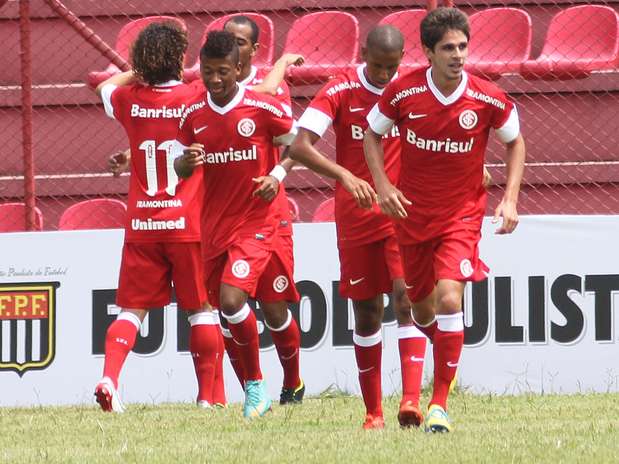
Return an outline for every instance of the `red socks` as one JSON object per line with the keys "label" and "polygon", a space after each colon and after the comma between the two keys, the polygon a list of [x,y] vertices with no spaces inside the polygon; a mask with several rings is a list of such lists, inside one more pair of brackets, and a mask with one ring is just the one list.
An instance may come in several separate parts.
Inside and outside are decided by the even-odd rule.
{"label": "red socks", "polygon": [[205,311],[192,314],[188,319],[191,326],[190,333],[189,347],[193,359],[198,385],[197,401],[207,401],[210,405],[214,404],[214,387],[218,348],[220,333],[217,314],[212,311]]}
{"label": "red socks", "polygon": [[437,318],[434,319],[429,323],[422,325],[413,319],[414,323],[417,328],[432,342],[437,329]]}
{"label": "red socks", "polygon": [[107,331],[105,343],[105,355],[103,377],[109,377],[117,389],[120,372],[128,354],[134,348],[137,333],[141,325],[141,321],[138,316],[130,312],[122,311],[117,318],[109,327]]}
{"label": "red socks", "polygon": [[412,401],[416,407],[419,405],[419,401],[423,372],[427,340],[426,336],[414,325],[404,325],[397,328],[402,378],[402,401]]}
{"label": "red socks", "polygon": [[238,312],[230,316],[224,315],[228,322],[230,331],[237,346],[239,357],[242,361],[244,372],[244,380],[261,380],[262,376],[259,359],[259,339],[256,318],[249,305],[245,304]]}
{"label": "red socks", "polygon": [[456,314],[446,315],[437,315],[437,329],[434,335],[433,345],[434,365],[434,387],[433,394],[430,404],[436,404],[447,410],[447,399],[451,382],[455,376],[463,345],[464,337],[464,333],[463,314],[460,312]]}
{"label": "red socks", "polygon": [[369,336],[363,336],[353,333],[353,338],[355,353],[358,369],[360,386],[367,413],[376,416],[382,416],[381,364],[382,350],[382,331],[380,330],[374,334]]}
{"label": "red socks", "polygon": [[300,332],[297,323],[288,309],[286,322],[278,328],[271,328],[265,321],[265,325],[270,329],[272,338],[274,343],[284,372],[283,387],[289,389],[293,389],[300,385],[299,366]]}
{"label": "red socks", "polygon": [[217,315],[218,324],[217,345],[217,354],[215,368],[215,372],[213,390],[213,404],[227,405],[225,390],[223,368],[224,344],[223,336],[219,324],[219,318],[218,311],[214,311]]}

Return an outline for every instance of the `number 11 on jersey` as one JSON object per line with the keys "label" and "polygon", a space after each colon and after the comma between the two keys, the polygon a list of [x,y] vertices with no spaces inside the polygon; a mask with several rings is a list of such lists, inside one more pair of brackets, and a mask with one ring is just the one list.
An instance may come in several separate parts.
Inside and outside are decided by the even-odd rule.
{"label": "number 11 on jersey", "polygon": [[157,163],[156,150],[160,150],[165,152],[165,162],[167,177],[167,185],[165,189],[166,193],[171,196],[175,195],[178,182],[178,178],[174,169],[174,159],[172,153],[173,140],[167,140],[156,146],[155,140],[145,140],[140,144],[139,149],[145,151],[146,181],[147,179],[147,194],[150,196],[155,196],[159,189],[157,175]]}

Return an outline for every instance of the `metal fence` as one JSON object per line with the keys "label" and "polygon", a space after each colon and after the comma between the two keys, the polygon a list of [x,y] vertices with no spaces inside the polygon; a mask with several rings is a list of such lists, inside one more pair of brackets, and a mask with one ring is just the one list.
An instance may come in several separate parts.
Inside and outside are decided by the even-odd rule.
{"label": "metal fence", "polygon": [[[116,72],[112,62],[122,68],[128,59],[126,44],[127,25],[141,18],[160,15],[174,16],[186,24],[190,43],[185,68],[194,67],[205,30],[223,16],[240,12],[258,13],[268,19],[260,37],[263,54],[256,64],[266,67],[285,50],[304,53],[307,66],[288,75],[296,118],[330,75],[361,60],[355,44],[363,42],[369,29],[379,22],[390,22],[401,28],[406,37],[405,66],[412,68],[425,65],[419,46],[418,23],[426,8],[431,8],[436,2],[385,0],[268,0],[225,2],[210,0],[64,0],[0,0],[0,154],[0,230],[56,230],[66,209],[81,201],[102,198],[126,200],[129,176],[114,177],[106,171],[107,156],[128,146],[122,127],[106,117],[88,82],[93,83],[101,71]],[[495,80],[517,103],[528,150],[528,162],[519,210],[524,214],[617,214],[619,210],[619,75],[617,69],[619,53],[619,3],[587,3],[540,0],[534,3],[472,1],[456,3],[470,16],[472,32],[468,70]],[[333,183],[298,167],[285,181],[290,196],[299,207],[298,221],[311,221],[318,206],[333,195]],[[505,179],[502,146],[493,138],[486,159],[496,184],[491,188],[489,208],[496,206]],[[334,136],[330,131],[318,145],[327,156],[334,157]],[[102,213],[100,227],[108,226],[107,213]]]}

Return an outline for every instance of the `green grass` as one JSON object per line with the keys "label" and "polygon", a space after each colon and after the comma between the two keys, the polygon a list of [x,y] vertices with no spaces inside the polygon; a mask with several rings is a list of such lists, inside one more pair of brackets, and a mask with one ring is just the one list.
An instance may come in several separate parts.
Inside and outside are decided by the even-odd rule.
{"label": "green grass", "polygon": [[130,405],[127,412],[121,415],[105,414],[94,407],[48,407],[17,409],[0,409],[0,462],[32,463],[47,462],[99,463],[136,462],[149,464],[174,462],[289,463],[319,463],[344,462],[353,464],[387,462],[410,463],[556,463],[570,462],[619,463],[619,394],[595,394],[564,396],[478,396],[459,392],[451,398],[450,411],[456,430],[450,435],[430,435],[418,430],[400,430],[396,420],[398,397],[385,398],[384,406],[387,425],[384,431],[364,431],[360,428],[363,417],[363,406],[359,398],[335,394],[306,400],[300,407],[276,407],[267,417],[249,422],[241,418],[241,406],[235,405],[225,410],[205,411],[188,404]]}

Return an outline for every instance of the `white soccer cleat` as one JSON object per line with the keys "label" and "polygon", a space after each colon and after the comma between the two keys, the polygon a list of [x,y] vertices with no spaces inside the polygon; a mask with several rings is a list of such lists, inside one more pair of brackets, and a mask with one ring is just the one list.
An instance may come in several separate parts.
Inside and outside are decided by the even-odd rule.
{"label": "white soccer cleat", "polygon": [[109,412],[124,413],[125,408],[120,398],[120,396],[113,383],[109,377],[103,377],[96,387],[94,394],[98,403],[103,411]]}
{"label": "white soccer cleat", "polygon": [[201,409],[212,409],[212,405],[206,400],[197,400],[196,403],[197,407]]}

